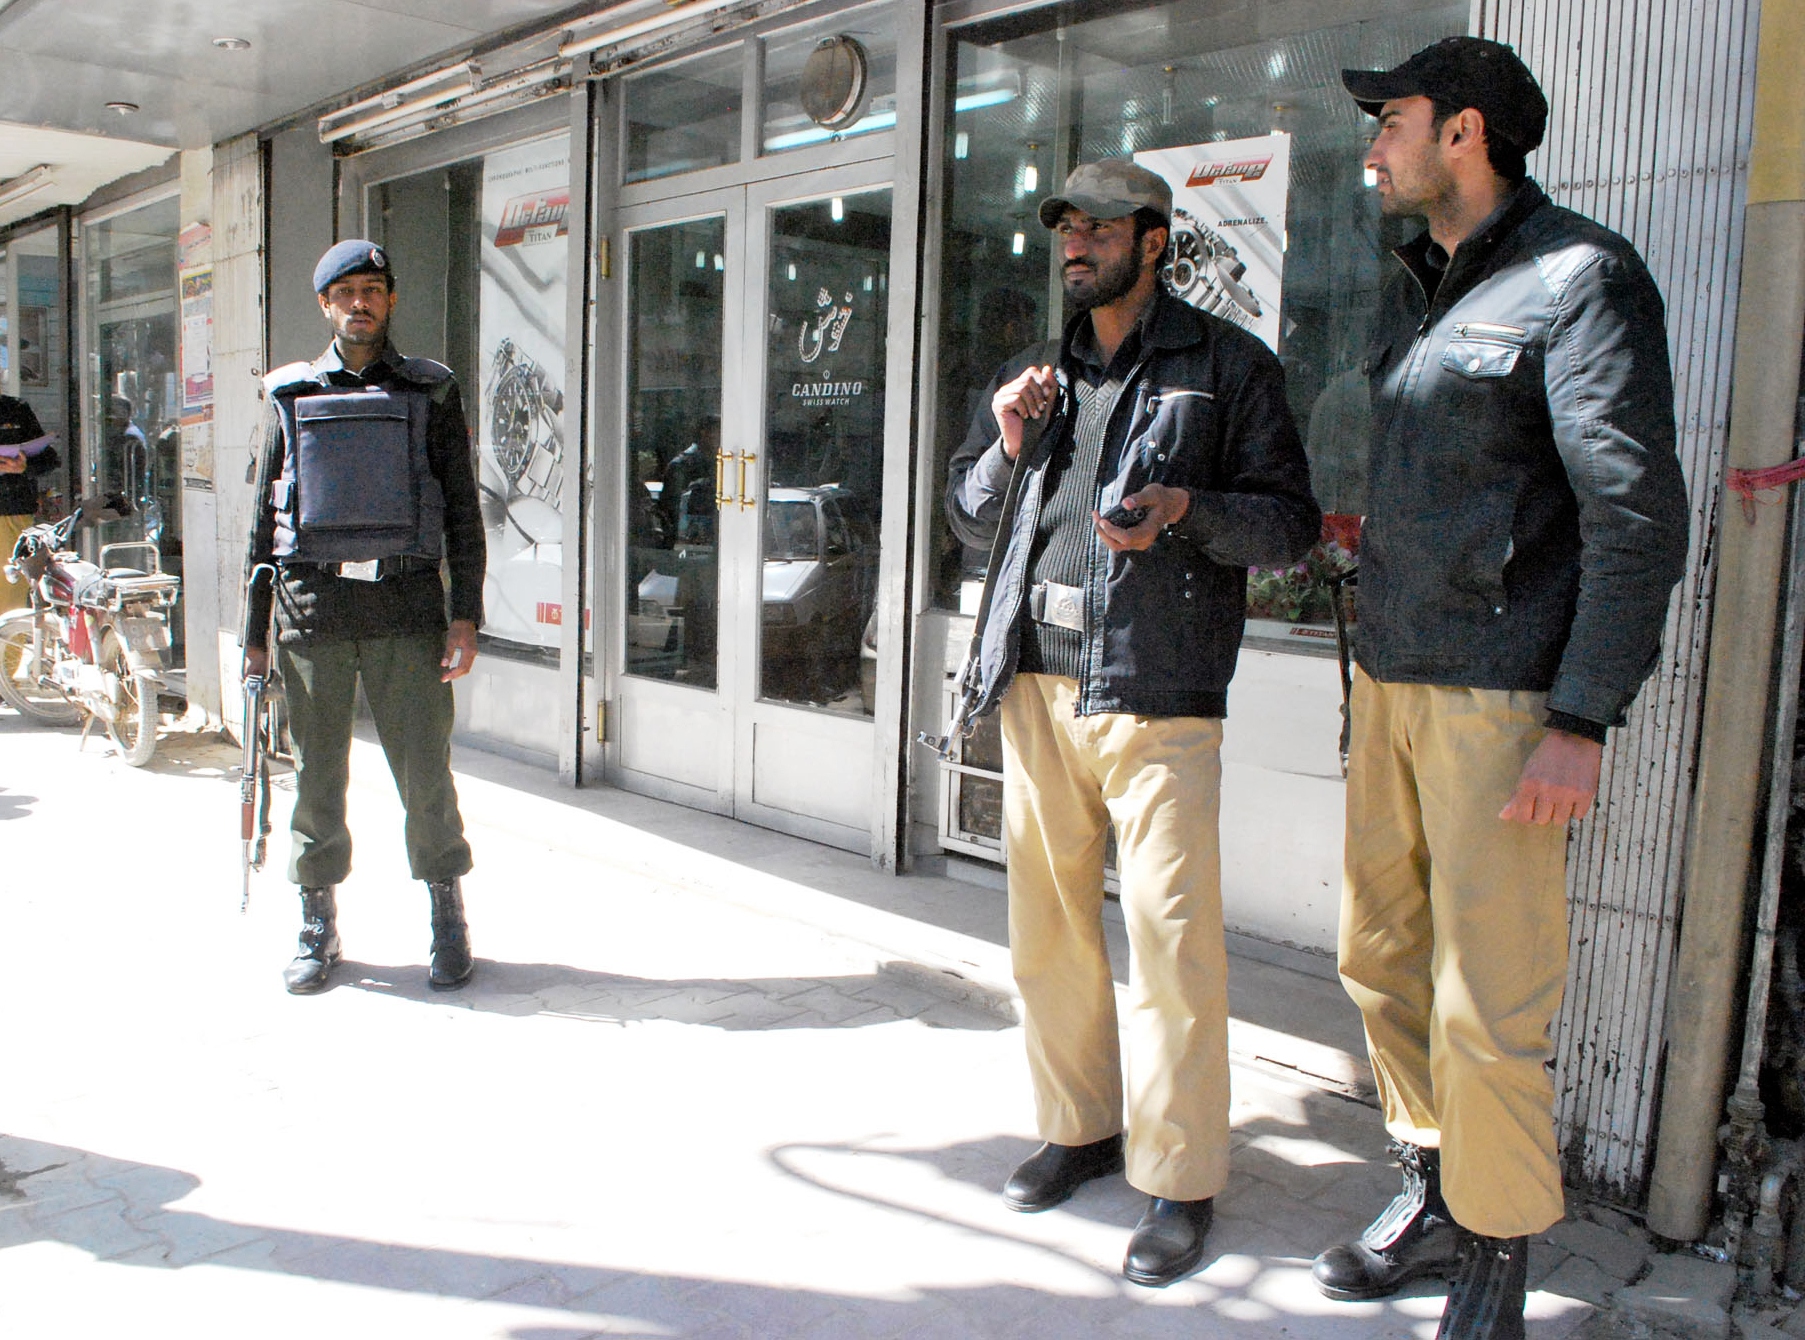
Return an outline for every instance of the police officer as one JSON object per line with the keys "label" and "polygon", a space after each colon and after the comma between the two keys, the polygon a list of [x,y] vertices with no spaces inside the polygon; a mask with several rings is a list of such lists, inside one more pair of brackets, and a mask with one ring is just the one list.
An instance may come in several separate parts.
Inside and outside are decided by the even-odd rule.
{"label": "police officer", "polygon": [[[429,886],[433,930],[429,982],[434,989],[456,989],[473,971],[459,880],[472,866],[448,761],[454,706],[450,682],[468,673],[475,656],[485,562],[485,541],[461,397],[452,371],[433,361],[402,356],[388,340],[389,321],[397,301],[390,260],[380,246],[350,239],[326,251],[312,278],[334,338],[320,358],[283,367],[265,377],[266,415],[246,573],[249,584],[244,672],[267,674],[269,616],[274,605],[277,663],[286,693],[297,778],[289,875],[300,887],[304,918],[297,956],[283,975],[290,993],[321,991],[340,952],[334,888],[350,871],[351,841],[346,822],[349,747],[359,678],[406,812],[405,836],[411,872]],[[258,564],[278,569],[274,583],[251,580]]]}

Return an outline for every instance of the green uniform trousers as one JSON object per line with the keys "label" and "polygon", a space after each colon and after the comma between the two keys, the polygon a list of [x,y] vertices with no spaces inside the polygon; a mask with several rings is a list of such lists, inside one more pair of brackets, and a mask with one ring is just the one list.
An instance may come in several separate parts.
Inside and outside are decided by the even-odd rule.
{"label": "green uniform trousers", "polygon": [[1357,671],[1353,692],[1339,960],[1342,981],[1361,1012],[1387,1130],[1396,1138],[1441,1151],[1441,1186],[1457,1223],[1483,1236],[1512,1237],[1542,1232],[1563,1216],[1562,1180],[1554,1132],[1551,1029],[1563,992],[1569,947],[1565,892],[1565,826],[1520,824],[1499,819],[1528,758],[1545,734],[1542,693],[1377,682]]}
{"label": "green uniform trousers", "polygon": [[[1193,717],[1155,718],[1116,713],[1076,717],[1077,681],[1067,677],[1023,673],[1011,685],[1001,708],[1010,937],[1014,975],[1023,997],[1028,1058],[1042,1140],[1069,1145],[1089,1143],[1125,1130],[1126,1180],[1143,1193],[1178,1201],[1213,1197],[1226,1183],[1229,1160],[1229,1084],[1226,971],[1218,850],[1221,720]],[[1126,1018],[1120,1026],[1102,921],[1106,840],[1114,823],[1121,904],[1132,954]]]}
{"label": "green uniform trousers", "polygon": [[450,768],[450,737],[455,716],[452,685],[440,682],[443,634],[421,634],[278,647],[278,663],[286,697],[297,778],[297,794],[291,824],[290,880],[307,888],[340,884],[351,871],[352,840],[345,820],[356,685],[361,677],[382,746],[406,812],[405,838],[412,877],[433,882],[461,876],[473,868]]}

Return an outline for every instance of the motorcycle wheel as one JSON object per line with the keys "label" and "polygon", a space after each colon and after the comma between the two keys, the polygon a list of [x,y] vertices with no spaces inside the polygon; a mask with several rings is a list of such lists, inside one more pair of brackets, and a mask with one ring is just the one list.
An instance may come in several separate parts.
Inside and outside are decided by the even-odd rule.
{"label": "motorcycle wheel", "polygon": [[116,635],[109,631],[103,638],[101,664],[103,669],[118,678],[119,693],[114,720],[107,726],[108,733],[128,766],[141,767],[148,763],[154,754],[157,742],[157,685],[149,675],[134,673]]}
{"label": "motorcycle wheel", "polygon": [[81,718],[80,709],[55,688],[39,685],[34,678],[22,678],[21,673],[31,656],[31,629],[23,626],[0,635],[0,698],[26,718],[41,725],[56,726],[75,725]]}

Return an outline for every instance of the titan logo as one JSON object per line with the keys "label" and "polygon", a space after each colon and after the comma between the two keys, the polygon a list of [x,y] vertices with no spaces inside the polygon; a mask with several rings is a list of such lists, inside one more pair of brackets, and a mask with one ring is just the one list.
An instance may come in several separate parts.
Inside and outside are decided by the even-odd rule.
{"label": "titan logo", "polygon": [[515,197],[507,201],[503,207],[494,245],[501,247],[550,241],[568,233],[569,188],[557,188]]}
{"label": "titan logo", "polygon": [[1272,155],[1262,157],[1201,163],[1192,169],[1187,181],[1187,187],[1211,186],[1231,181],[1250,183],[1262,179],[1272,160]]}

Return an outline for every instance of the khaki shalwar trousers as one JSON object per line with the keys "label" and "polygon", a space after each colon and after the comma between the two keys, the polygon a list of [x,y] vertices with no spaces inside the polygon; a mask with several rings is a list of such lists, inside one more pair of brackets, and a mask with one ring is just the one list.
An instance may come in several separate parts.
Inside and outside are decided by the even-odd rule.
{"label": "khaki shalwar trousers", "polygon": [[[1074,714],[1078,683],[1067,676],[1017,675],[1001,706],[1010,933],[1014,975],[1023,996],[1028,1057],[1041,1139],[1070,1146],[1104,1139],[1126,1128],[1127,1181],[1143,1193],[1179,1201],[1213,1197],[1226,1183],[1229,1157],[1226,963],[1221,910],[1218,823],[1222,723],[1217,719]],[[1102,921],[1105,845],[1112,821],[1131,958],[1128,1015],[1120,1032]]]}
{"label": "khaki shalwar trousers", "polygon": [[[23,532],[36,522],[32,515],[0,515],[0,567],[10,560],[15,545]],[[29,579],[22,574],[17,582],[10,582],[0,573],[0,613],[27,606],[30,599],[28,584]]]}
{"label": "khaki shalwar trousers", "polygon": [[1544,693],[1378,682],[1357,670],[1353,692],[1339,960],[1343,984],[1361,1012],[1387,1130],[1397,1139],[1441,1150],[1441,1189],[1458,1224],[1483,1236],[1512,1237],[1541,1232],[1563,1215],[1562,1183],[1552,1115],[1551,1032],[1566,977],[1565,827],[1499,820],[1530,754],[1543,737]]}

